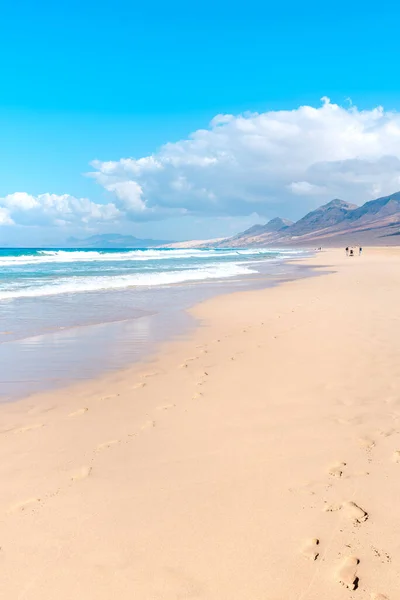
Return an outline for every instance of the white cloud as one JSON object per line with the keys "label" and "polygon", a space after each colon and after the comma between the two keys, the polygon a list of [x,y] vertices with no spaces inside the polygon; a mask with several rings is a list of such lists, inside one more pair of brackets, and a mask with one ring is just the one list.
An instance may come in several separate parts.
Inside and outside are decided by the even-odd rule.
{"label": "white cloud", "polygon": [[105,204],[97,204],[86,198],[78,198],[66,194],[60,195],[46,193],[34,196],[24,192],[16,192],[0,198],[0,224],[7,225],[13,224],[30,226],[35,225],[49,225],[58,226],[86,224],[117,220],[121,217],[121,213],[113,203]]}
{"label": "white cloud", "polygon": [[350,104],[344,107],[331,103],[325,96],[320,107],[303,106],[296,109],[239,115],[218,115],[212,120],[208,129],[197,130],[186,139],[165,145],[154,155],[137,159],[129,158],[109,162],[94,161],[92,177],[107,190],[115,195],[117,207],[132,219],[142,220],[179,214],[208,215],[248,215],[254,212],[268,216],[279,212],[286,216],[336,197],[360,203],[382,194],[390,193],[400,188],[400,114],[386,111],[380,107],[362,112]]}
{"label": "white cloud", "polygon": [[30,195],[24,192],[16,192],[1,199],[0,202],[2,205],[10,209],[23,210],[30,210],[39,207],[40,205],[37,199]]}
{"label": "white cloud", "polygon": [[107,190],[114,193],[117,199],[118,205],[126,212],[140,212],[146,209],[146,205],[142,199],[143,191],[140,185],[134,181],[128,180],[130,181],[118,181],[114,183],[110,183],[105,186]]}
{"label": "white cloud", "polygon": [[294,182],[290,183],[288,187],[292,193],[302,196],[307,196],[320,195],[326,193],[326,189],[325,187],[312,184],[306,181],[300,181],[298,182]]}
{"label": "white cloud", "polygon": [[0,206],[0,225],[10,225],[14,224],[13,220],[12,220],[9,212],[8,209]]}
{"label": "white cloud", "polygon": [[146,221],[175,217],[191,216],[200,217],[231,217],[240,222],[252,214],[267,218],[279,215],[290,218],[300,216],[306,211],[333,198],[339,198],[358,203],[400,190],[400,114],[385,111],[382,107],[363,111],[347,102],[345,108],[331,103],[328,98],[323,98],[320,107],[303,106],[296,109],[237,115],[216,115],[207,129],[199,129],[183,140],[166,144],[151,156],[92,163],[94,171],[90,174],[112,199],[108,204],[94,202],[86,198],[46,193],[35,196],[24,192],[17,192],[0,198],[0,225],[21,225],[78,227],[126,220]]}

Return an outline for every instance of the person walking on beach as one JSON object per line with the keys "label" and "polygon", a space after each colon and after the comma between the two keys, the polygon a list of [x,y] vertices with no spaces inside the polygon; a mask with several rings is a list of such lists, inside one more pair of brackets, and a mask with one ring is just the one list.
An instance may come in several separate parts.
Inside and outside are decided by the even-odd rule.
{"label": "person walking on beach", "polygon": [[349,247],[347,247],[345,248],[346,254],[347,257],[349,254]]}
{"label": "person walking on beach", "polygon": [[363,254],[362,253],[363,248],[361,247],[359,247],[359,255]]}
{"label": "person walking on beach", "polygon": [[350,255],[351,257],[354,256],[354,252],[352,248],[350,250]]}

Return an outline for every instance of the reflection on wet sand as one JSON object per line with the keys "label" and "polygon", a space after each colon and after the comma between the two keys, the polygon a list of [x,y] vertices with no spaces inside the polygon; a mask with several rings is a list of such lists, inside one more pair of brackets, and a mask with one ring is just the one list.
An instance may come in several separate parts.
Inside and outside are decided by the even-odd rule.
{"label": "reflection on wet sand", "polygon": [[194,324],[192,317],[185,310],[196,303],[218,294],[271,285],[283,279],[304,276],[312,273],[304,267],[279,263],[269,263],[259,275],[231,281],[179,285],[155,289],[136,289],[35,299],[23,299],[3,304],[1,310],[8,334],[0,336],[0,400],[5,401],[43,390],[64,386],[72,381],[92,378],[105,371],[120,369],[148,355],[159,342],[187,332]]}

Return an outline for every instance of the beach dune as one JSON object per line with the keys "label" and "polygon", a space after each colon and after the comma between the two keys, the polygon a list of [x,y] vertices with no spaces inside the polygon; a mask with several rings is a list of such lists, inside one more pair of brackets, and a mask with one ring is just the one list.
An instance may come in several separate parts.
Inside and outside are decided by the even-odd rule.
{"label": "beach dune", "polygon": [[163,345],[156,356],[144,364],[79,385],[1,406],[0,449],[1,454],[0,597],[22,600],[111,600],[171,600],[195,598],[210,600],[282,600],[397,599],[400,588],[400,515],[396,501],[400,493],[400,248],[365,250],[363,256],[347,258],[343,250],[328,250],[306,261],[315,266],[318,276],[288,282],[272,289],[243,292],[211,299],[193,309],[200,326],[190,338]]}

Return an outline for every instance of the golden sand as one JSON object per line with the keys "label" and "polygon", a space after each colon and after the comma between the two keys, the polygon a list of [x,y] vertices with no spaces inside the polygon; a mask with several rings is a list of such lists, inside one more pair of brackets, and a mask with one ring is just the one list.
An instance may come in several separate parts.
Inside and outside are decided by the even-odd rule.
{"label": "golden sand", "polygon": [[83,384],[2,406],[0,431],[1,473],[0,512],[0,597],[10,600],[167,600],[202,598],[206,600],[282,600],[397,599],[400,589],[400,325],[400,249],[367,249],[362,257],[346,258],[343,251],[325,251],[307,262],[329,269],[332,273],[287,283],[275,288],[217,297],[194,308],[201,325],[190,339],[164,345],[152,362]]}

